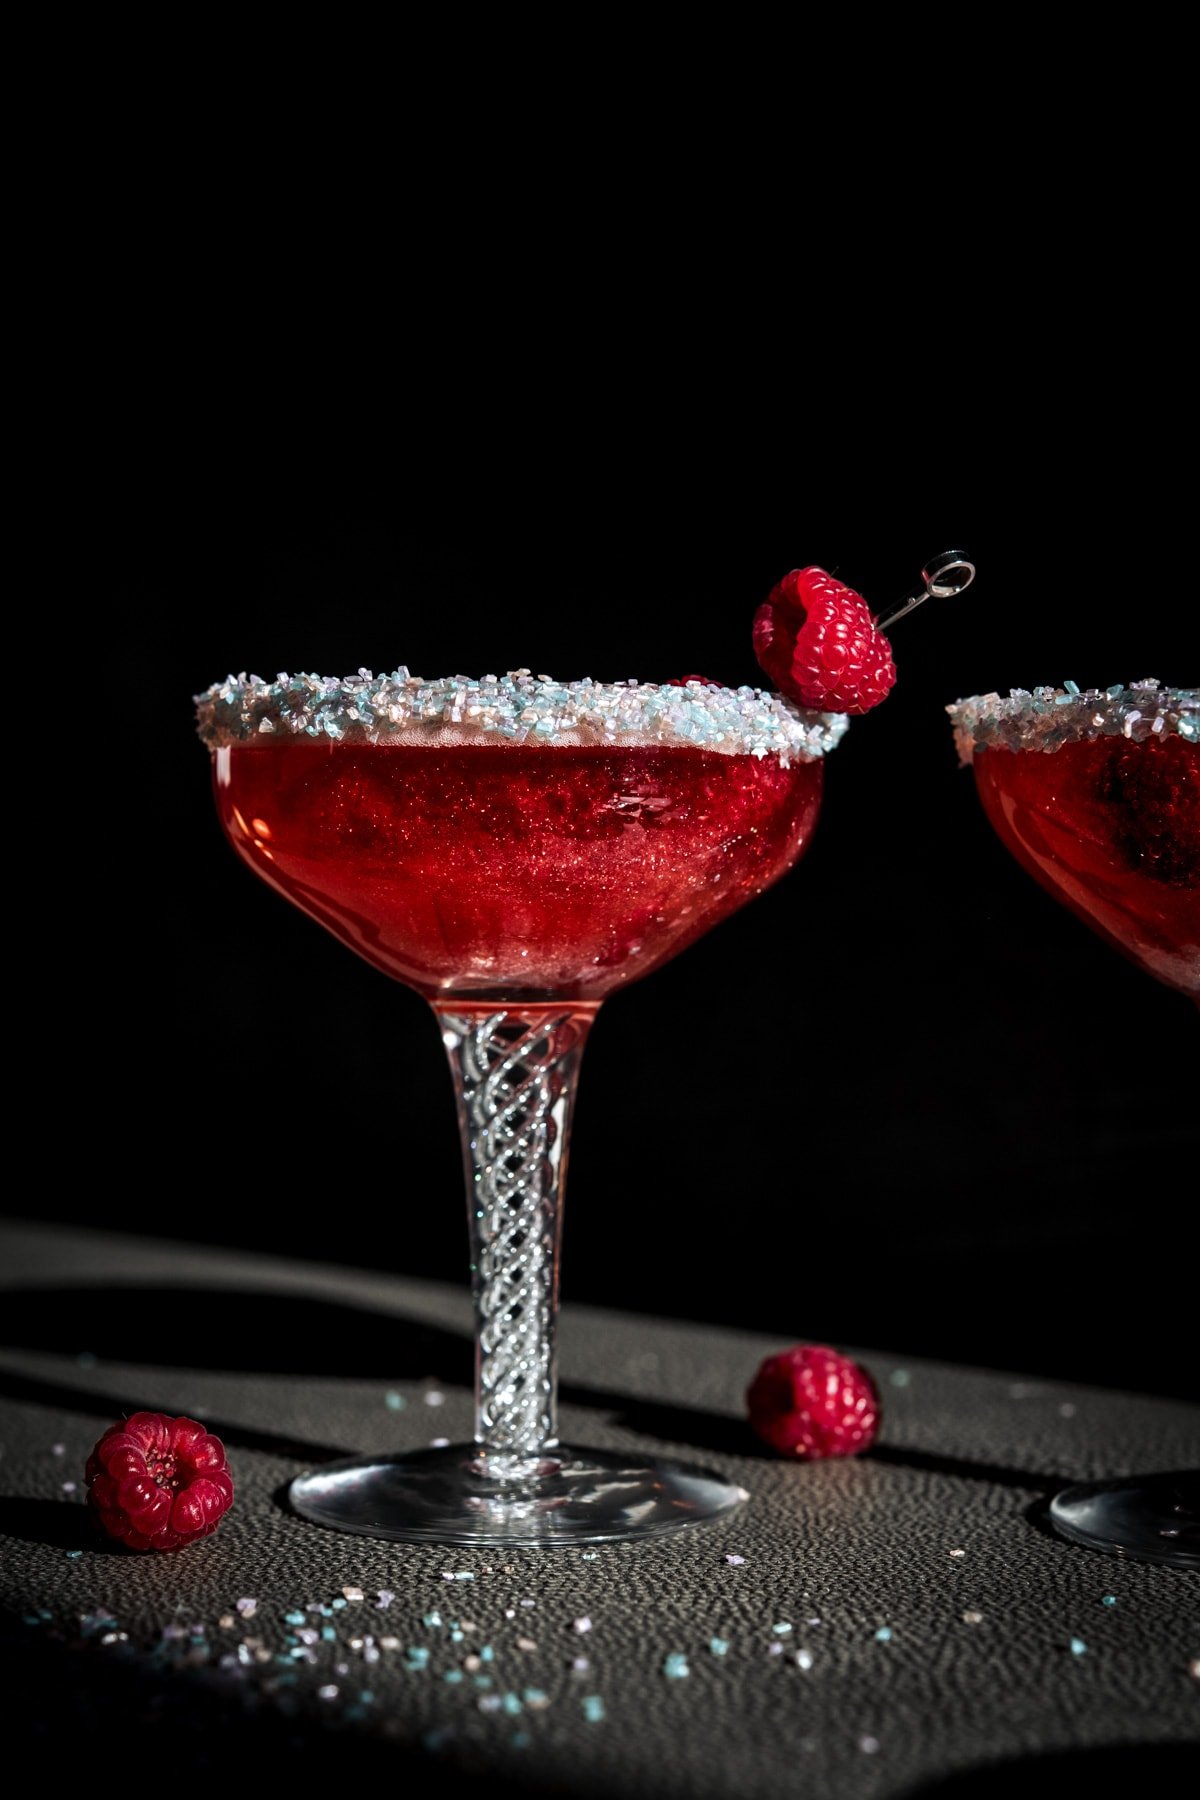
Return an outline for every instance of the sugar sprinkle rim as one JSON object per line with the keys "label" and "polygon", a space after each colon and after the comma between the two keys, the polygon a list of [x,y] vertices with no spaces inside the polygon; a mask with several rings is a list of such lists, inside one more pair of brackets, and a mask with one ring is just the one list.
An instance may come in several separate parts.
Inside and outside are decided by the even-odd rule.
{"label": "sugar sprinkle rim", "polygon": [[280,733],[298,737],[378,744],[445,732],[458,741],[492,736],[521,745],[604,744],[682,745],[724,754],[777,755],[782,763],[817,760],[835,747],[850,723],[849,715],[806,710],[773,691],[744,686],[734,689],[690,681],[682,685],[629,682],[608,684],[586,678],[565,683],[521,669],[500,676],[421,678],[403,666],[378,677],[366,668],[346,677],[280,673],[273,681],[246,674],[232,675],[194,696],[198,736],[211,749],[244,744]]}
{"label": "sugar sprinkle rim", "polygon": [[1200,740],[1200,689],[1164,687],[1153,677],[1127,685],[1082,689],[1070,679],[1060,687],[1013,688],[1006,698],[995,692],[961,699],[945,708],[951,720],[961,767],[970,763],[976,751],[991,748],[1053,752],[1068,743],[1120,736],[1135,742],[1175,734],[1192,743]]}

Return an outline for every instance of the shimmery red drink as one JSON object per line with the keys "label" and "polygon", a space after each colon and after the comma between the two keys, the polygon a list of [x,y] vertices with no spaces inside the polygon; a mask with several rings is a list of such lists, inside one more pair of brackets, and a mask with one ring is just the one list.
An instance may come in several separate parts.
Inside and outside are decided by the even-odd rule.
{"label": "shimmery red drink", "polygon": [[[747,1494],[720,1473],[635,1450],[562,1446],[556,1429],[556,1335],[559,1243],[573,1101],[584,1044],[598,1007],[612,990],[649,972],[785,875],[809,845],[820,809],[823,758],[846,730],[847,714],[821,712],[758,688],[725,689],[696,677],[666,684],[556,682],[521,671],[499,678],[422,680],[401,669],[391,675],[234,677],[196,697],[198,732],[210,751],[218,816],[230,843],[253,872],[384,974],[423,995],[434,1011],[454,1082],[467,1182],[476,1357],[474,1441],[361,1456],[298,1474],[287,1490],[294,1511],[332,1529],[403,1541],[551,1545],[655,1536],[736,1510]],[[395,1172],[410,1229],[419,1229],[423,1194],[405,1176],[402,1127],[378,1193]]]}
{"label": "shimmery red drink", "polygon": [[256,872],[375,966],[430,998],[599,1000],[623,983],[647,973],[781,877],[807,848],[818,817],[823,763],[719,753],[678,745],[617,746],[472,743],[351,743],[270,737],[218,750],[213,767],[219,816],[233,846]]}
{"label": "shimmery red drink", "polygon": [[1063,744],[1051,752],[986,747],[972,759],[976,784],[987,817],[1016,860],[1050,892],[1107,941],[1164,984],[1200,998],[1200,745],[1175,734],[1132,741],[1119,735]]}

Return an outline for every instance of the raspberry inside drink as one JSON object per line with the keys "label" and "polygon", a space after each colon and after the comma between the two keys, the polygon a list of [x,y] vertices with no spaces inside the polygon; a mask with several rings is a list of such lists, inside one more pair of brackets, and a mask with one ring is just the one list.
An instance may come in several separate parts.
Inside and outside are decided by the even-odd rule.
{"label": "raspberry inside drink", "polygon": [[990,747],[976,750],[972,765],[981,802],[996,832],[1024,868],[1106,940],[1163,983],[1200,999],[1200,745],[1175,734],[1135,741],[1116,735],[1063,744],[1051,752]]}
{"label": "raspberry inside drink", "polygon": [[600,1000],[617,987],[644,975],[780,878],[808,847],[819,813],[823,762],[710,751],[681,744],[553,745],[439,739],[435,731],[417,741],[373,743],[270,737],[224,746],[213,757],[219,815],[232,844],[253,870],[379,969],[431,998]]}

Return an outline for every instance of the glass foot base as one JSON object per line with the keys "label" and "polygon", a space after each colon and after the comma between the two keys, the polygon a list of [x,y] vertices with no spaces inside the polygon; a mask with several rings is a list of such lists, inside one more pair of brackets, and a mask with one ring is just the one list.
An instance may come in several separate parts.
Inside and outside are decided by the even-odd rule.
{"label": "glass foot base", "polygon": [[1200,1471],[1176,1471],[1145,1476],[1076,1485],[1059,1492],[1049,1506],[1049,1516],[1056,1530],[1068,1540],[1109,1554],[1187,1568],[1200,1568]]}
{"label": "glass foot base", "polygon": [[290,1504],[304,1518],[336,1530],[388,1540],[490,1545],[518,1544],[547,1546],[654,1537],[729,1514],[748,1498],[746,1491],[705,1470],[680,1463],[625,1454],[560,1446],[536,1459],[489,1464],[474,1443],[416,1452],[339,1462],[295,1478],[289,1488]]}

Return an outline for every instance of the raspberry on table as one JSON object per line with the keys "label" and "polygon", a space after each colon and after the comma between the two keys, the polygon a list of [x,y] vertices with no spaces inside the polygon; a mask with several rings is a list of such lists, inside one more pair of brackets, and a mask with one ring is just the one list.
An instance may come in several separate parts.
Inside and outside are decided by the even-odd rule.
{"label": "raspberry on table", "polygon": [[745,1395],[749,1420],[757,1435],[782,1455],[808,1460],[856,1455],[871,1446],[879,1428],[881,1410],[878,1392],[870,1374],[852,1359],[825,1345],[801,1343],[767,1357],[760,1365]]}
{"label": "raspberry on table", "polygon": [[827,712],[862,714],[885,699],[896,679],[890,643],[878,629],[863,597],[816,566],[811,566],[785,574],[756,612],[753,627],[753,649],[762,668],[782,694],[805,706]]}
{"label": "raspberry on table", "polygon": [[233,1500],[233,1481],[223,1444],[201,1424],[185,1416],[173,1417],[158,1412],[140,1411],[108,1427],[94,1446],[85,1469],[88,1502],[100,1526],[109,1536],[138,1551],[174,1551],[214,1532]]}

